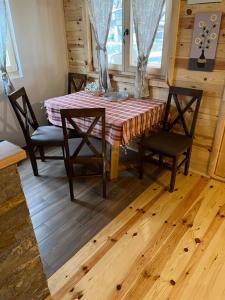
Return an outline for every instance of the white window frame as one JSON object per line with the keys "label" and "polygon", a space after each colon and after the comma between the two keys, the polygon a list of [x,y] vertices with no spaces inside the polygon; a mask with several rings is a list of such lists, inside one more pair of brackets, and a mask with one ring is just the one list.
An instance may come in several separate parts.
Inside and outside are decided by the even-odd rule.
{"label": "white window frame", "polygon": [[6,0],[6,5],[7,25],[7,47],[6,51],[7,59],[7,71],[12,77],[16,77],[19,75],[21,75],[21,70],[19,62],[19,58],[17,48],[16,46],[16,42],[14,30],[12,17],[8,0]]}
{"label": "white window frame", "polygon": [[7,66],[6,66],[8,74],[9,73],[14,73],[18,72],[18,66],[16,60],[14,49],[11,36],[11,33],[8,26],[7,31],[7,47],[6,51],[7,59]]}
{"label": "white window frame", "polygon": [[[123,33],[127,29],[129,30],[129,34],[124,37],[122,49],[122,64],[109,64],[109,71],[116,72],[124,74],[134,74],[136,71],[136,67],[130,64],[131,48],[131,38],[133,27],[132,25],[133,21],[131,15],[132,14],[131,9],[131,0],[123,0],[122,16],[123,24],[122,23],[123,29]],[[161,67],[152,66],[148,63],[147,71],[147,75],[155,75],[158,77],[164,77],[166,76],[168,61],[169,43],[167,42],[165,37],[167,37],[169,33],[170,29],[170,19],[172,12],[172,7],[171,0],[166,0],[166,11],[164,33],[164,37],[162,54]],[[93,66],[94,70],[98,71],[97,61],[96,44],[93,31],[91,35],[92,52],[92,56]]]}

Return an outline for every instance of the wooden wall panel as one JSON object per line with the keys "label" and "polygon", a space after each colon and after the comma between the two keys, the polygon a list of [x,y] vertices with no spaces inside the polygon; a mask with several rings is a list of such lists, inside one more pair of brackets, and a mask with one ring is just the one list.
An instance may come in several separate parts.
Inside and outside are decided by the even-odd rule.
{"label": "wooden wall panel", "polygon": [[[214,140],[219,111],[220,104],[223,92],[225,77],[225,53],[224,49],[225,37],[225,19],[223,15],[222,20],[217,52],[216,54],[215,67],[213,72],[201,72],[188,70],[188,62],[191,45],[194,17],[195,13],[202,11],[221,11],[225,12],[225,0],[221,3],[194,5],[188,5],[186,1],[182,0],[181,6],[177,53],[176,62],[175,83],[180,86],[201,88],[204,90],[204,94],[197,125],[191,166],[191,168],[200,172],[207,173],[210,156]],[[188,15],[188,10],[192,11],[192,15]]]}
{"label": "wooden wall panel", "polygon": [[67,43],[68,53],[69,65],[70,71],[80,73],[86,73],[86,64],[84,30],[85,26],[84,21],[84,0],[64,0],[64,7],[65,23]]}
{"label": "wooden wall panel", "polygon": [[[225,12],[225,0],[220,3],[216,3],[196,5],[188,5],[186,0],[181,0],[181,4],[178,35],[176,59],[175,64],[174,81],[177,86],[181,86],[195,88],[200,88],[204,90],[204,95],[201,106],[195,136],[191,166],[192,169],[201,173],[207,174],[208,166],[211,152],[214,140],[219,111],[220,104],[223,92],[225,77],[225,18],[223,14],[218,46],[215,63],[215,68],[213,72],[198,72],[188,70],[188,63],[191,44],[194,19],[195,13],[202,11],[220,11]],[[83,73],[87,73],[87,61],[89,61],[87,55],[87,27],[85,23],[85,13],[84,0],[64,0],[66,29],[68,45],[69,63],[71,71]],[[111,82],[113,87],[122,90],[126,90],[131,93],[133,92],[133,79],[122,77],[118,79],[114,76],[115,81]],[[160,81],[158,86],[150,79],[150,89],[151,97],[165,100],[167,96],[168,90],[166,86],[160,87]],[[191,15],[188,14],[188,10],[192,11]]]}
{"label": "wooden wall panel", "polygon": [[220,180],[222,177],[224,182],[225,180],[225,89],[224,87],[224,92],[220,107],[219,115],[218,120],[218,124],[216,130],[215,138],[211,156],[210,161],[209,171],[212,176],[219,176]]}
{"label": "wooden wall panel", "polygon": [[216,174],[216,175],[221,177],[224,178],[225,178],[225,135],[224,133],[222,145],[220,151],[220,153],[217,165]]}

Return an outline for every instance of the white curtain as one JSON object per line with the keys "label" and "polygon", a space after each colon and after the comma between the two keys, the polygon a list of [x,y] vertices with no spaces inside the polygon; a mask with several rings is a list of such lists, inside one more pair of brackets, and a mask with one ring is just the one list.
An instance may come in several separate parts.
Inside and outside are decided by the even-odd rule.
{"label": "white curtain", "polygon": [[0,0],[0,70],[1,72],[4,89],[5,94],[7,95],[14,91],[15,90],[11,82],[8,74],[6,68],[6,57],[7,37],[7,24],[6,5],[5,0]]}
{"label": "white curtain", "polygon": [[135,88],[134,95],[136,98],[143,97],[147,97],[149,94],[148,84],[145,78],[146,71],[147,67],[148,59],[155,37],[159,23],[165,0],[132,0],[132,4],[134,24],[135,31],[137,43],[138,55],[136,76],[135,83]]}
{"label": "white curtain", "polygon": [[113,4],[113,0],[87,0],[88,7],[90,19],[93,29],[97,46],[97,53],[99,73],[99,88],[105,91],[111,90],[110,80],[108,70],[108,59],[106,46],[110,25],[112,13]]}

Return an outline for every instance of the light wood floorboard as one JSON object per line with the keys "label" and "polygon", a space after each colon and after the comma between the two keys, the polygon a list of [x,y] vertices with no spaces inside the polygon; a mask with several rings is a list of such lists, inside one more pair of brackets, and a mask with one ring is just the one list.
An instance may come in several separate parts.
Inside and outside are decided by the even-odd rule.
{"label": "light wood floorboard", "polygon": [[169,179],[169,172],[164,172],[140,195],[94,237],[74,256],[50,278],[48,282],[53,299],[82,299],[95,300],[122,299],[149,300],[154,299],[221,300],[225,299],[225,287],[224,283],[225,271],[225,184],[214,180],[207,179],[195,174],[191,174],[187,177],[182,174],[178,174],[175,193],[169,193],[165,188]]}

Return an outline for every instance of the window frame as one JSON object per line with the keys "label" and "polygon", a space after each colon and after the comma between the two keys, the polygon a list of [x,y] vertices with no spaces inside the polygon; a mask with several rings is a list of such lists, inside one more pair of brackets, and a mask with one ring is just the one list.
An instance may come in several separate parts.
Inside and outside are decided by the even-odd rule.
{"label": "window frame", "polygon": [[[122,0],[122,33],[128,28],[130,34],[123,37],[122,46],[122,64],[109,64],[109,72],[115,72],[123,74],[135,74],[136,70],[136,66],[130,64],[131,56],[131,36],[133,29],[132,23],[133,24],[131,4],[131,0]],[[147,71],[147,75],[159,77],[164,77],[166,76],[168,60],[169,47],[169,43],[166,42],[166,35],[167,37],[169,32],[170,26],[170,19],[172,12],[172,5],[170,0],[166,0],[165,3],[166,7],[165,20],[164,34],[162,55],[161,66],[159,67],[152,66],[148,64]],[[92,61],[94,70],[98,71],[97,61],[96,44],[93,31],[91,30],[92,59]]]}
{"label": "window frame", "polygon": [[18,72],[18,65],[16,59],[14,48],[11,36],[11,32],[9,28],[9,26],[7,26],[7,43],[6,54],[8,57],[9,64],[7,64],[6,68],[8,73],[14,73]]}
{"label": "window frame", "polygon": [[10,64],[6,66],[7,70],[7,71],[11,76],[15,77],[19,75],[21,75],[21,70],[19,62],[19,58],[17,48],[15,35],[12,17],[10,6],[8,0],[6,0],[6,7],[7,27],[7,43],[6,54],[8,57],[9,62]]}
{"label": "window frame", "polygon": [[[171,14],[170,4],[170,0],[166,0],[165,3],[166,7],[165,18],[164,35],[163,39],[162,56],[161,63],[160,67],[152,66],[149,63],[147,66],[147,75],[165,76],[166,74],[166,69],[165,67],[167,63],[168,57],[168,50],[169,48],[165,38],[166,37],[168,32],[169,32],[169,18]],[[131,2],[130,0],[124,0],[126,6],[124,8],[127,13],[126,19],[125,22],[125,26],[130,26],[128,27],[124,27],[129,29],[129,35],[126,37],[128,41],[127,41],[125,45],[126,51],[124,52],[128,53],[128,54],[125,59],[126,59],[125,64],[125,71],[134,73],[135,71],[136,73],[136,66],[130,63],[131,59],[131,52],[132,46],[131,42],[133,33],[133,20]]]}
{"label": "window frame", "polygon": [[[120,64],[109,64],[109,70],[115,71],[124,72],[124,66],[123,68],[124,62],[124,50],[123,39],[122,41],[122,63]],[[125,28],[124,25],[124,18],[125,14],[124,5],[124,0],[122,0],[122,32],[124,33]]]}

